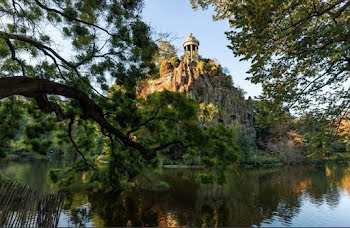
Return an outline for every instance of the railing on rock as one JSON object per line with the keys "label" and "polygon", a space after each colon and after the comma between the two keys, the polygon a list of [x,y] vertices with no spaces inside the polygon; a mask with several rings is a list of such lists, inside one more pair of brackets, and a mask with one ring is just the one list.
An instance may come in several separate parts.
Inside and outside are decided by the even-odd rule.
{"label": "railing on rock", "polygon": [[52,194],[41,194],[33,190],[25,185],[10,181],[0,182],[0,227],[57,227],[62,207],[64,196],[62,193]]}

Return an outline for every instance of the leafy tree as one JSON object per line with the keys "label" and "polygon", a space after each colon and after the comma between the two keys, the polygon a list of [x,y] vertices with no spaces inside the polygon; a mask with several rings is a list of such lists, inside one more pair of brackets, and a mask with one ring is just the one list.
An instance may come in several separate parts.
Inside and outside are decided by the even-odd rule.
{"label": "leafy tree", "polygon": [[10,150],[11,142],[13,140],[18,139],[19,135],[21,132],[21,124],[23,124],[21,116],[23,112],[23,108],[21,108],[20,103],[23,103],[14,97],[0,101],[0,145],[1,143],[0,152],[0,159],[5,157],[8,150]]}
{"label": "leafy tree", "polygon": [[231,42],[230,47],[235,55],[241,57],[241,60],[250,60],[252,64],[249,71],[251,75],[248,79],[254,83],[262,83],[265,95],[270,99],[278,104],[288,105],[289,108],[293,107],[299,110],[310,110],[325,113],[332,119],[349,108],[349,90],[348,86],[350,67],[350,35],[349,31],[350,17],[350,2],[346,0],[328,0],[324,1],[298,0],[294,1],[256,0],[249,1],[229,0],[222,1],[206,0],[190,0],[194,8],[214,6],[216,12],[214,20],[228,19],[232,30],[225,33]]}
{"label": "leafy tree", "polygon": [[306,141],[306,148],[310,156],[317,157],[321,157],[329,154],[332,150],[332,144],[338,140],[339,140],[339,135],[336,134],[334,125],[332,121],[326,119],[324,115],[317,113],[308,113],[304,115],[297,121],[295,126],[299,133],[303,135]]}
{"label": "leafy tree", "polygon": [[169,41],[161,39],[160,38],[157,42],[157,46],[158,48],[156,53],[154,57],[155,62],[159,64],[163,63],[161,62],[164,61],[169,61],[172,57],[176,56],[177,52],[177,51],[174,45],[172,45]]}
{"label": "leafy tree", "polygon": [[257,132],[257,136],[262,135],[260,134],[265,134],[270,130],[274,128],[279,128],[283,124],[290,124],[293,118],[292,117],[286,108],[284,108],[282,104],[278,105],[270,100],[265,98],[264,96],[260,96],[259,99],[255,100],[253,105],[254,109],[254,126]]}

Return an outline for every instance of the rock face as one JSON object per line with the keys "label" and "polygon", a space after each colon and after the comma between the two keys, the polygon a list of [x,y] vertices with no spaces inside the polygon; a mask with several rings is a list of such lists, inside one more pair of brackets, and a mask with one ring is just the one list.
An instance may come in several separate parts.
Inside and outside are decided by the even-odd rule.
{"label": "rock face", "polygon": [[162,68],[160,74],[160,79],[144,81],[138,87],[138,92],[139,96],[145,96],[153,92],[167,90],[177,92],[181,92],[203,104],[213,104],[218,111],[214,117],[210,121],[202,119],[200,123],[204,128],[210,125],[216,124],[220,122],[226,125],[240,124],[249,136],[253,139],[255,139],[255,130],[253,126],[253,114],[252,101],[251,99],[247,100],[244,99],[240,90],[232,86],[232,82],[231,77],[224,75],[218,75],[205,73],[198,68],[195,62],[189,64],[187,61],[183,61],[175,69],[169,64]]}

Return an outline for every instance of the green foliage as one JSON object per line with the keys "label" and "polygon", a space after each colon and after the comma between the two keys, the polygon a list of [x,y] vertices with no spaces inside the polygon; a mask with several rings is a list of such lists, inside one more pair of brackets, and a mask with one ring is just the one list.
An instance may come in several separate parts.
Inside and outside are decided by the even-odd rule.
{"label": "green foliage", "polygon": [[172,57],[169,61],[173,67],[173,68],[177,68],[178,67],[180,63],[180,59],[176,56]]}
{"label": "green foliage", "polygon": [[256,157],[256,161],[255,159],[256,164],[261,165],[268,165],[279,164],[284,163],[281,160],[273,156],[269,156],[265,155],[266,156],[260,156]]}
{"label": "green foliage", "polygon": [[283,124],[287,124],[287,125],[291,123],[293,119],[286,108],[284,108],[282,104],[277,104],[273,101],[270,100],[263,96],[260,96],[258,100],[254,100],[253,106],[254,110],[254,126],[256,130],[258,136],[265,133],[283,123]]}
{"label": "green foliage", "polygon": [[21,132],[21,125],[24,121],[22,116],[23,114],[22,101],[17,99],[17,97],[11,97],[11,98],[0,101],[0,145],[1,143],[0,152],[0,159],[5,157],[7,153],[11,150],[11,143],[19,139]]}
{"label": "green foliage", "polygon": [[168,183],[163,181],[162,181],[158,183],[156,187],[161,190],[168,190],[170,187]]}
{"label": "green foliage", "polygon": [[275,165],[279,165],[283,163],[284,162],[274,156],[268,155],[260,155],[256,152],[257,153],[252,153],[240,164],[244,165],[261,166],[267,166],[271,165],[271,166]]}
{"label": "green foliage", "polygon": [[332,148],[331,152],[336,153],[342,153],[346,152],[346,143],[338,141],[336,141],[332,143],[331,146],[331,150]]}
{"label": "green foliage", "polygon": [[121,126],[127,134],[134,138],[138,142],[151,148],[160,148],[160,154],[149,155],[154,159],[145,161],[139,152],[133,149],[120,145],[112,151],[110,148],[110,141],[107,136],[103,141],[102,149],[97,151],[100,154],[104,154],[104,160],[108,162],[99,168],[99,173],[91,176],[89,182],[94,184],[99,189],[117,189],[121,187],[121,180],[131,180],[141,173],[145,166],[157,167],[159,164],[160,156],[164,164],[174,164],[175,161],[171,159],[173,153],[178,150],[183,151],[181,157],[181,164],[187,163],[191,164],[195,163],[199,165],[203,164],[215,167],[220,171],[237,160],[237,152],[239,149],[235,143],[235,134],[233,129],[219,125],[215,127],[210,127],[206,130],[201,129],[198,124],[197,114],[198,112],[198,104],[193,100],[187,98],[184,94],[166,91],[151,94],[146,99],[140,98],[138,99],[130,98],[126,89],[122,86],[114,85],[109,92],[109,100],[104,106],[109,108],[111,112],[107,119],[116,126]]}
{"label": "green foliage", "polygon": [[0,171],[0,182],[2,183],[8,180],[8,178],[6,178]]}
{"label": "green foliage", "polygon": [[197,68],[203,73],[211,75],[226,75],[223,73],[223,69],[221,65],[216,62],[218,61],[210,59],[206,59],[200,58],[200,59],[197,64]]}
{"label": "green foliage", "polygon": [[216,165],[223,168],[234,163],[238,159],[237,155],[240,150],[239,146],[235,143],[235,132],[233,128],[228,128],[221,124],[216,125],[218,126],[209,126],[205,133],[206,138],[207,142],[204,148],[203,147],[202,155],[204,163],[210,167]]}
{"label": "green foliage", "polygon": [[333,153],[335,154],[331,154],[333,155],[329,157],[329,160],[334,161],[342,161],[340,162],[346,161],[350,161],[350,154],[348,153]]}
{"label": "green foliage", "polygon": [[350,140],[348,143],[347,141],[346,148],[346,152],[349,153],[350,153]]}
{"label": "green foliage", "polygon": [[177,60],[176,54],[177,52],[174,46],[168,41],[161,39],[157,41],[157,50],[154,55],[153,58],[153,62],[154,64],[149,65],[146,72],[146,77],[149,79],[156,79],[168,71],[169,71],[171,65],[174,68],[178,66],[180,61]]}
{"label": "green foliage", "polygon": [[58,183],[59,179],[60,180],[62,176],[62,170],[60,169],[50,169],[48,173],[48,177],[51,182],[55,184]]}
{"label": "green foliage", "polygon": [[332,144],[337,140],[337,136],[332,125],[332,121],[325,119],[323,115],[310,113],[301,117],[297,122],[296,127],[300,133],[305,137],[306,143],[306,149],[308,153],[311,157],[323,157],[327,154],[332,151]]}
{"label": "green foliage", "polygon": [[213,183],[213,176],[209,174],[207,174],[201,173],[198,177],[199,181],[204,184],[209,184]]}
{"label": "green foliage", "polygon": [[51,132],[55,130],[55,125],[56,121],[54,116],[46,116],[42,114],[39,110],[33,110],[34,106],[30,108],[27,117],[29,121],[24,127],[24,135],[23,142],[27,147],[30,151],[42,155],[46,155],[49,151],[52,144],[52,139],[51,141],[52,136],[50,137]]}
{"label": "green foliage", "polygon": [[239,156],[240,156],[239,160],[241,164],[243,164],[247,162],[251,156],[257,153],[258,153],[256,144],[255,143],[244,131],[241,126],[238,125],[233,127],[235,131],[237,136],[236,138],[236,142],[240,149]]}
{"label": "green foliage", "polygon": [[[182,156],[182,165],[185,162],[194,162],[199,165],[202,164],[217,168],[217,170],[221,170],[237,161],[237,154],[240,148],[236,145],[235,130],[220,124],[216,126],[212,126],[205,130],[201,129],[198,123],[197,115],[199,105],[193,100],[187,98],[184,94],[178,93],[174,93],[167,91],[151,94],[145,99],[140,99],[133,104],[140,108],[131,110],[135,110],[132,115],[134,118],[127,122],[125,119],[123,124],[128,130],[139,142],[144,143],[152,147],[164,147],[161,145],[167,145],[159,155],[162,156],[163,164],[174,164],[175,161],[166,157],[172,157],[172,153],[180,151],[186,148]],[[142,167],[141,157],[130,157],[130,152],[124,155],[124,151],[115,151],[118,162],[125,163],[124,159],[132,159],[126,164],[127,170],[134,168],[135,175],[141,171],[138,167]],[[109,95],[114,99],[120,99],[120,90],[115,90]],[[157,166],[157,159],[149,162],[153,166]],[[119,96],[113,94],[118,92]],[[175,147],[175,151],[171,148]],[[111,160],[115,159],[111,156]]]}
{"label": "green foliage", "polygon": [[219,108],[214,105],[211,103],[208,104],[204,103],[200,103],[199,106],[199,111],[198,115],[199,119],[204,121],[207,122],[211,122],[215,116],[217,116],[219,112]]}

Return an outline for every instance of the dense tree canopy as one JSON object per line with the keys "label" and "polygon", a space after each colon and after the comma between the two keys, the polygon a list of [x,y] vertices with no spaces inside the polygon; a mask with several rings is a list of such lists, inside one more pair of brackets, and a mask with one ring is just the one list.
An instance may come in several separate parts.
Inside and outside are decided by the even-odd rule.
{"label": "dense tree canopy", "polygon": [[104,129],[109,128],[109,132],[113,131],[114,135],[136,148],[144,150],[139,144],[134,142],[116,128],[109,124],[97,103],[105,97],[101,94],[108,89],[108,81],[118,81],[132,87],[142,75],[143,70],[152,60],[156,46],[150,38],[149,28],[138,18],[142,5],[142,1],[37,1],[1,1],[2,22],[0,35],[1,39],[1,69],[0,98],[17,95],[34,98],[42,111],[46,113],[55,112],[58,120],[69,119],[74,122],[74,111],[68,114],[56,103],[48,99],[47,95],[58,95],[77,100],[82,107],[82,115],[86,118],[92,118]]}
{"label": "dense tree canopy", "polygon": [[349,98],[350,46],[350,4],[349,0],[295,0],[291,1],[277,0],[254,0],[250,1],[228,0],[215,1],[211,0],[190,0],[194,8],[200,7],[207,8],[214,5],[216,12],[215,20],[228,19],[232,30],[226,33],[231,43],[230,47],[235,55],[252,62],[249,80],[255,83],[262,83],[264,93],[268,99],[275,100],[278,105],[282,103],[302,111],[315,111],[329,114],[333,119],[349,108],[350,102]]}

